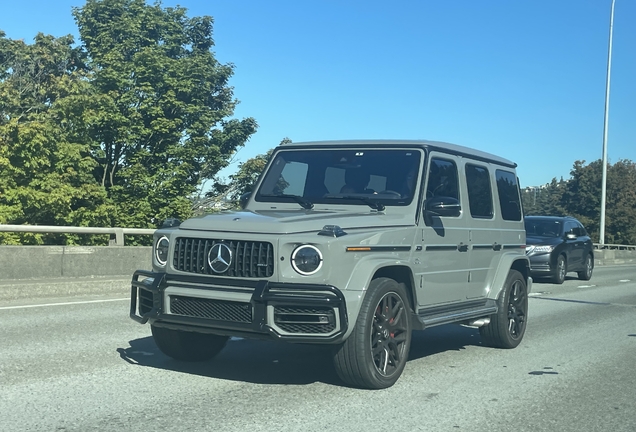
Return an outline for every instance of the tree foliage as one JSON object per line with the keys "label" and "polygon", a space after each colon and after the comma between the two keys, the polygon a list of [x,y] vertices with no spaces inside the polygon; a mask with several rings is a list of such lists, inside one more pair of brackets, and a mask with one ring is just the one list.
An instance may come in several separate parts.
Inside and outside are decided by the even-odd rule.
{"label": "tree foliage", "polygon": [[[237,101],[229,84],[234,65],[218,63],[212,50],[212,17],[187,17],[184,7],[162,8],[160,2],[150,6],[143,0],[88,0],[84,6],[72,11],[79,28],[81,45],[77,46],[71,36],[54,37],[38,33],[33,44],[10,39],[0,30],[0,223],[93,226],[156,227],[167,217],[187,218],[192,212],[190,198],[205,180],[213,178],[255,131],[257,126],[254,118],[232,119]],[[0,241],[29,243],[74,242],[74,236],[0,235]]]}
{"label": "tree foliage", "polygon": [[[221,209],[239,208],[239,199],[245,194],[251,193],[260,176],[263,172],[272,155],[274,149],[271,149],[264,154],[260,154],[241,163],[238,166],[237,172],[229,176],[228,181],[219,178],[215,178],[211,189],[205,194],[205,198],[195,201],[195,213],[200,214]],[[288,138],[284,138],[280,144],[291,143],[292,141]]]}
{"label": "tree foliage", "polygon": [[[71,125],[81,123],[82,114],[75,107],[88,97],[89,85],[82,51],[72,46],[74,42],[71,36],[58,38],[38,34],[31,46],[21,41],[9,39],[0,31],[0,223],[56,225],[100,226],[109,224],[112,207],[108,205],[104,191],[94,182],[92,172],[96,165],[85,139]],[[53,240],[59,236],[36,234],[3,234],[0,238],[6,243],[35,244]]]}
{"label": "tree foliage", "polygon": [[[597,160],[587,165],[582,161],[575,161],[570,173],[571,178],[566,181],[553,179],[551,183],[539,188],[529,188],[523,191],[524,209],[526,214],[543,215],[569,215],[578,218],[590,233],[594,241],[599,241],[602,176],[602,160]],[[620,160],[614,164],[608,164],[607,171],[605,229],[605,243],[614,244],[636,244],[636,224],[632,221],[636,220],[636,164],[629,160]]]}
{"label": "tree foliage", "polygon": [[231,156],[257,130],[254,118],[225,120],[232,115],[237,102],[228,81],[233,73],[233,66],[220,64],[211,51],[213,45],[211,17],[187,18],[185,8],[161,8],[160,4],[147,5],[144,0],[88,0],[84,7],[73,10],[94,76],[92,83],[99,97],[97,110],[89,125],[94,160],[99,164],[95,175],[119,210],[114,221],[121,226],[151,227],[168,217],[187,218],[191,213],[190,197],[204,179],[213,177],[227,162]]}

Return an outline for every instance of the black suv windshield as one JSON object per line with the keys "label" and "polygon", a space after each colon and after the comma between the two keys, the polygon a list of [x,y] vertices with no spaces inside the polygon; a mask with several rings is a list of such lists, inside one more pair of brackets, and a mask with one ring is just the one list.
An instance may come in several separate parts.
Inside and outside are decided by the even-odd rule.
{"label": "black suv windshield", "polygon": [[411,203],[416,186],[422,151],[415,149],[357,149],[353,150],[329,149],[296,149],[278,151],[254,199],[260,202],[298,202],[298,197],[314,204],[344,204],[367,205],[380,210],[387,206],[403,206]]}

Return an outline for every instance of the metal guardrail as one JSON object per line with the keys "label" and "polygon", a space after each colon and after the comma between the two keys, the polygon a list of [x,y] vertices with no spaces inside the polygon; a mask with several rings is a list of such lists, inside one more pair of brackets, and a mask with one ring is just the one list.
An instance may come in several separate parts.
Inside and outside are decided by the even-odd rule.
{"label": "metal guardrail", "polygon": [[107,227],[84,227],[64,226],[24,225],[18,225],[0,224],[0,232],[17,232],[40,233],[75,234],[87,234],[110,235],[109,245],[114,246],[122,246],[125,244],[124,239],[124,235],[154,235],[155,229]]}
{"label": "metal guardrail", "polygon": [[631,245],[609,244],[604,244],[594,243],[593,245],[595,250],[631,250],[636,251],[636,245]]}
{"label": "metal guardrail", "polygon": [[[64,226],[18,225],[0,224],[0,232],[19,232],[42,233],[60,233],[64,234],[68,233],[79,234],[109,234],[111,237],[108,245],[124,246],[124,235],[154,235],[155,229],[107,227],[84,227]],[[636,250],[636,245],[604,244],[594,243],[593,246],[595,250]]]}

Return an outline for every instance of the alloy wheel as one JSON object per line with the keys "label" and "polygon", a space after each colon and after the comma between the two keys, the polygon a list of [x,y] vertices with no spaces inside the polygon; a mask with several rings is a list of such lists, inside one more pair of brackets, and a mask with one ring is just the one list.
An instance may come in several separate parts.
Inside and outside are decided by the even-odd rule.
{"label": "alloy wheel", "polygon": [[566,270],[565,260],[560,258],[557,264],[557,270],[558,276],[560,280],[565,280]]}
{"label": "alloy wheel", "polygon": [[523,287],[522,281],[516,280],[511,288],[508,303],[508,322],[509,320],[508,330],[512,338],[516,339],[522,335],[526,320],[527,308],[525,300],[525,291]]}
{"label": "alloy wheel", "polygon": [[384,376],[391,376],[395,371],[399,370],[402,363],[406,361],[405,354],[405,350],[407,346],[408,334],[408,323],[405,321],[409,319],[404,302],[400,296],[393,292],[390,292],[381,298],[375,310],[373,321],[371,339],[371,347],[373,360],[375,367],[380,374]]}

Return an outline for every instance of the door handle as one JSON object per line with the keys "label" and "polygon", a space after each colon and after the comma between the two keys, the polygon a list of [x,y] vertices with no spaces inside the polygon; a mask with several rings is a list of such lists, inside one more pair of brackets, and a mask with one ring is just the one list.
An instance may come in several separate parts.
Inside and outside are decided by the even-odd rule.
{"label": "door handle", "polygon": [[468,245],[461,243],[458,246],[458,250],[461,252],[467,252],[468,250]]}
{"label": "door handle", "polygon": [[496,251],[500,251],[502,247],[501,244],[494,243],[492,247],[493,250]]}

